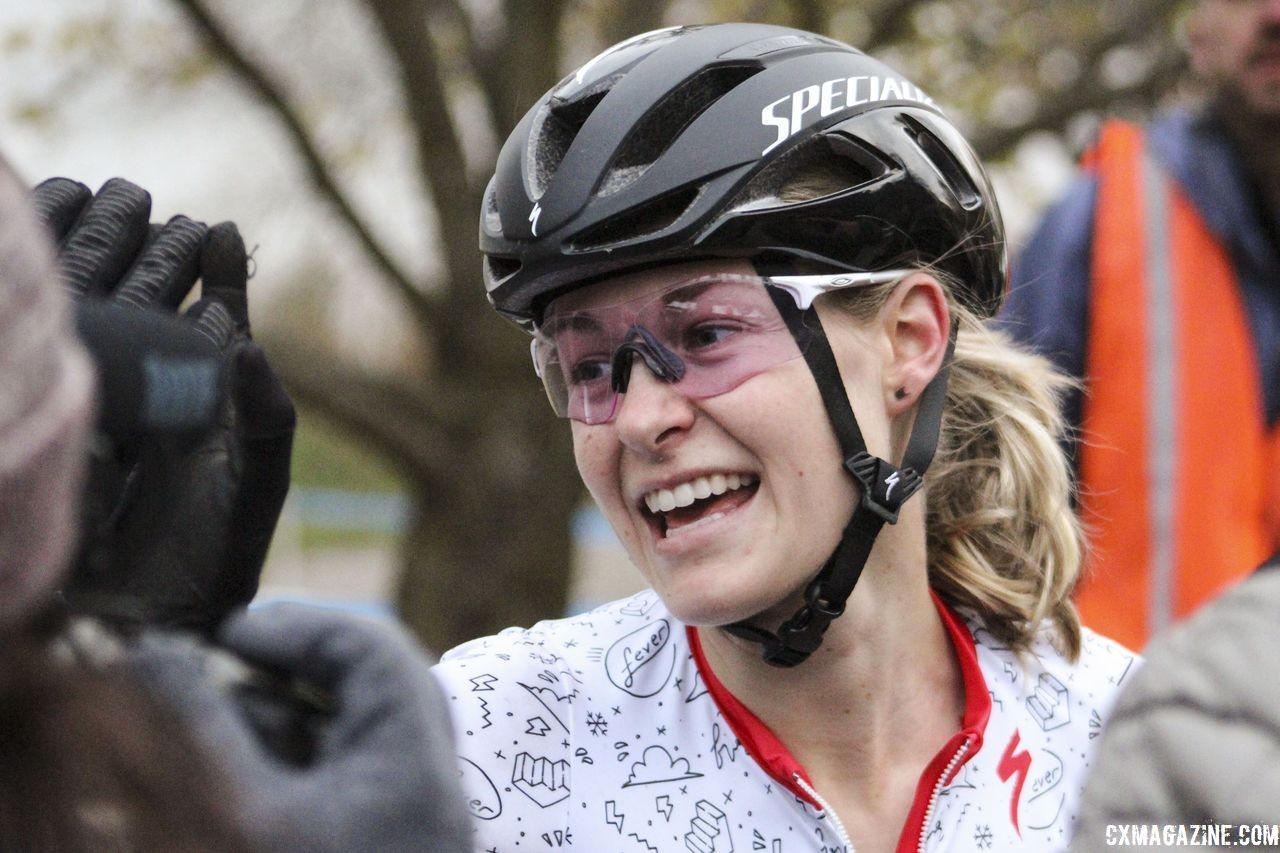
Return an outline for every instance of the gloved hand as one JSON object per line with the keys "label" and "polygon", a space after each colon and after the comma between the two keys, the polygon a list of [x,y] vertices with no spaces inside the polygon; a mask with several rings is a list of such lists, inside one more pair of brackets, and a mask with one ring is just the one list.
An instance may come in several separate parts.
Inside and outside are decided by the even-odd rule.
{"label": "gloved hand", "polygon": [[[33,203],[52,233],[65,283],[78,301],[78,326],[101,372],[100,433],[92,461],[80,555],[64,595],[74,609],[125,624],[155,624],[207,630],[255,594],[267,549],[287,492],[295,415],[292,403],[250,333],[247,296],[248,257],[235,224],[227,222],[211,228],[182,216],[149,227],[150,195],[121,178],[108,181],[96,196],[81,183],[54,177],[33,190]],[[200,279],[202,298],[180,315],[175,312]]]}
{"label": "gloved hand", "polygon": [[[131,649],[129,663],[134,676],[163,706],[171,707],[242,796],[238,808],[249,841],[265,850],[294,851],[471,851],[471,829],[464,809],[446,702],[421,650],[399,629],[298,606],[280,606],[231,616],[220,626],[218,642],[252,667],[255,674],[227,685],[224,664],[206,647],[174,635],[144,634]],[[310,760],[298,767],[271,753],[253,722],[241,691],[248,680],[259,680],[268,673],[280,703],[299,705],[297,684],[324,696],[327,710],[306,712],[312,740]]]}

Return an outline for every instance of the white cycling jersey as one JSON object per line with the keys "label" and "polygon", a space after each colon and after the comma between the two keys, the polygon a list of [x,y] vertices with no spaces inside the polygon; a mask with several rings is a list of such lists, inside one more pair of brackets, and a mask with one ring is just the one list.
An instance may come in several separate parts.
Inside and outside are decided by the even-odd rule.
{"label": "white cycling jersey", "polygon": [[[478,852],[505,853],[569,848],[596,853],[666,851],[796,853],[853,853],[845,831],[785,746],[720,684],[703,657],[697,633],[674,619],[651,591],[578,617],[546,622],[467,643],[446,654],[435,670],[447,694],[460,749],[463,785],[476,826]],[[927,766],[898,846],[899,851],[1059,850],[1067,845],[1091,754],[1118,688],[1138,660],[1131,652],[1086,630],[1080,661],[1071,665],[1044,640],[1023,660],[1002,646],[974,618],[966,622],[937,601],[963,673],[966,707],[961,728]]]}

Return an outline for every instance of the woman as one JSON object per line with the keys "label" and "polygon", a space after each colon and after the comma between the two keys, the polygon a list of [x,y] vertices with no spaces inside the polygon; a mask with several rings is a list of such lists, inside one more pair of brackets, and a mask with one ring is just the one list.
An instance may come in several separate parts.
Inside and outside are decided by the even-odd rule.
{"label": "woman", "polygon": [[1069,599],[1081,553],[1056,433],[1058,380],[1044,364],[983,327],[1004,292],[1005,250],[993,192],[970,149],[926,94],[888,68],[839,42],[787,28],[737,24],[657,30],[612,47],[568,77],[531,109],[504,148],[481,215],[486,281],[493,305],[534,332],[533,358],[557,413],[569,418],[582,479],[653,590],[583,616],[508,632],[455,649],[436,670],[450,696],[480,849],[731,850],[1055,849],[1066,845],[1091,743],[1133,655],[1081,629]]}

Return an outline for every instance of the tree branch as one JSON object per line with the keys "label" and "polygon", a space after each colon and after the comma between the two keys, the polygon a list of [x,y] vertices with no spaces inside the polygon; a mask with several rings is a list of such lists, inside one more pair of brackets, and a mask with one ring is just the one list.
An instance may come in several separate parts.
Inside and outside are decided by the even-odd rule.
{"label": "tree branch", "polygon": [[830,19],[830,11],[826,3],[821,0],[791,0],[790,4],[794,19],[794,24],[797,28],[817,33],[824,34],[828,32]]}
{"label": "tree branch", "polygon": [[451,433],[465,426],[452,424],[465,409],[448,389],[428,386],[426,392],[377,377],[336,359],[332,351],[307,342],[303,336],[276,329],[263,344],[292,397],[359,438],[416,482],[428,485],[457,483],[467,466]]}
{"label": "tree branch", "polygon": [[340,188],[313,142],[305,126],[284,95],[265,70],[252,61],[239,47],[201,0],[173,0],[187,14],[207,49],[229,67],[242,82],[268,106],[281,122],[308,169],[316,190],[334,206],[342,221],[346,222],[377,266],[417,316],[427,319],[431,314],[428,297],[412,283],[410,276],[397,264],[356,211],[352,203]]}
{"label": "tree branch", "polygon": [[478,267],[475,246],[475,214],[478,210],[479,192],[470,185],[460,139],[456,131],[436,48],[427,22],[432,0],[368,0],[367,5],[374,15],[400,70],[408,110],[417,145],[419,166],[426,177],[427,189],[439,217],[446,270],[446,287],[455,294],[467,283],[474,282]]}
{"label": "tree branch", "polygon": [[505,67],[499,58],[503,45],[502,40],[495,40],[494,44],[486,45],[477,37],[470,15],[458,0],[437,0],[439,8],[452,17],[465,41],[464,45],[468,63],[484,96],[484,105],[489,117],[490,125],[498,139],[505,138],[517,119],[510,101],[510,86]]}
{"label": "tree branch", "polygon": [[669,0],[617,0],[607,7],[603,32],[606,45],[610,45],[635,35],[662,27]]}
{"label": "tree branch", "polygon": [[1119,90],[1110,89],[1100,84],[1074,86],[1068,91],[1049,97],[1041,96],[1037,111],[1027,120],[1009,128],[994,128],[988,125],[969,134],[970,141],[982,159],[996,158],[1008,152],[1029,133],[1044,130],[1060,132],[1071,118],[1084,111],[1105,109],[1121,97],[1138,97],[1147,102],[1153,102],[1173,84],[1186,70],[1186,58],[1181,48],[1167,44],[1160,52],[1150,72],[1144,78],[1133,85]]}
{"label": "tree branch", "polygon": [[925,0],[885,0],[868,12],[870,27],[870,34],[863,49],[870,53],[882,46],[905,38],[911,35],[913,26],[912,15],[916,8],[924,4]]}
{"label": "tree branch", "polygon": [[561,52],[561,21],[569,3],[561,1],[504,0],[504,15],[507,25],[500,55],[490,57],[491,62],[502,65],[506,72],[506,84],[510,99],[503,113],[510,118],[498,129],[503,138],[533,102],[558,81],[560,74]]}

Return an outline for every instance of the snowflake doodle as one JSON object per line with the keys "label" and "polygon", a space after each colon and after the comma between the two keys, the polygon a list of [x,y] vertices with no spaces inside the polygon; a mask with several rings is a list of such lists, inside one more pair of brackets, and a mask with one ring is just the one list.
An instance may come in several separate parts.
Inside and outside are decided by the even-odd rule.
{"label": "snowflake doodle", "polygon": [[992,847],[993,837],[990,826],[986,824],[976,826],[974,835],[975,847],[978,849],[989,849]]}
{"label": "snowflake doodle", "polygon": [[595,712],[589,712],[587,716],[586,725],[593,736],[598,736],[607,735],[608,729],[608,724],[603,714]]}

